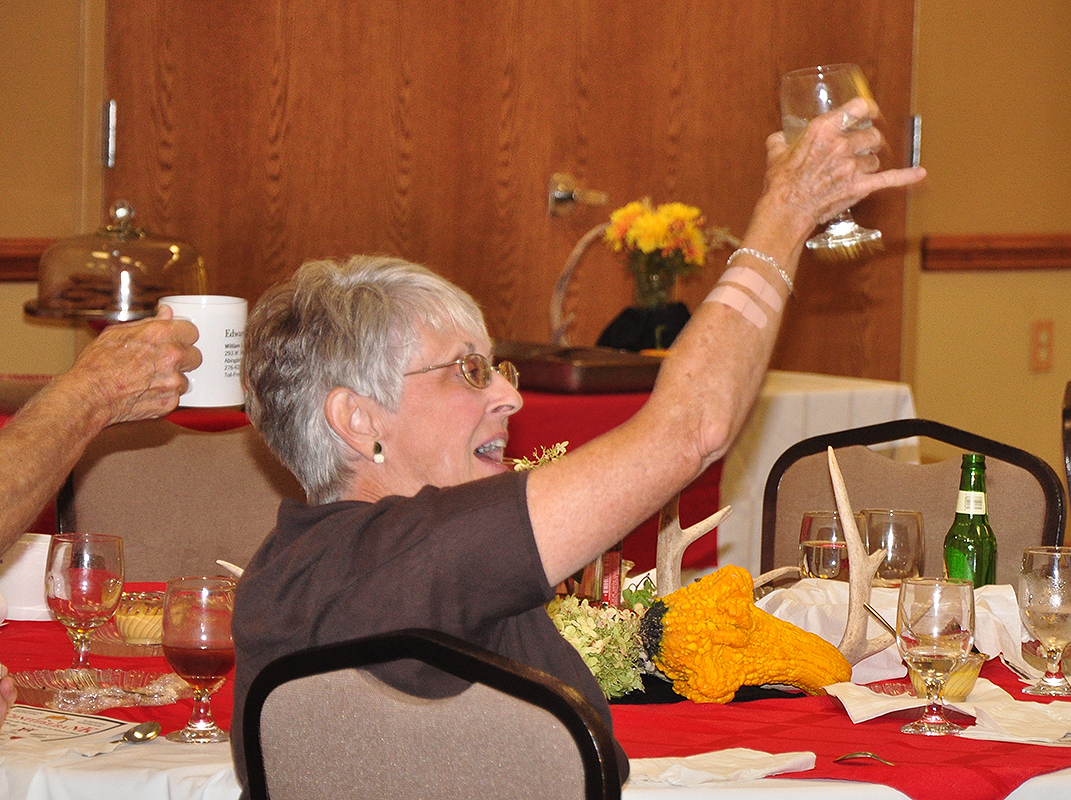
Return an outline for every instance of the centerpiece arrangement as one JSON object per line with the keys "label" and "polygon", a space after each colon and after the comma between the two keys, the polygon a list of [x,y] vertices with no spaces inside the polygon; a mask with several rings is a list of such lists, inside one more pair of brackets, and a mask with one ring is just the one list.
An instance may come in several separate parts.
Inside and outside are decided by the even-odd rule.
{"label": "centerpiece arrangement", "polygon": [[705,264],[709,242],[704,230],[705,218],[698,208],[674,201],[654,207],[647,198],[627,204],[613,212],[603,238],[612,251],[624,253],[627,268],[634,279],[634,305],[621,313],[600,336],[597,345],[634,351],[667,348],[691,316],[683,303],[669,303],[676,279],[691,275]]}
{"label": "centerpiece arrangement", "polygon": [[[728,703],[742,686],[791,685],[813,694],[830,684],[850,680],[851,664],[830,642],[757,608],[754,601],[754,585],[750,574],[740,567],[726,566],[694,583],[659,596],[657,588],[648,576],[637,587],[622,589],[620,605],[595,601],[566,590],[548,604],[546,610],[561,635],[576,649],[609,699],[643,690],[643,675],[654,675],[671,682],[676,693],[697,702]],[[519,470],[534,469],[564,457],[567,442],[544,449],[532,459],[517,459],[512,466]],[[625,561],[620,568],[625,575],[631,564]]]}

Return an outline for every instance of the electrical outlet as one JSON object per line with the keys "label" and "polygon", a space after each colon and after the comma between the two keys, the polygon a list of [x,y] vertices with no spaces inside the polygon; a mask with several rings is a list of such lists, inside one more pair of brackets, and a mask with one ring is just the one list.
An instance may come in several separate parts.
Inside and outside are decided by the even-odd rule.
{"label": "electrical outlet", "polygon": [[1031,329],[1030,352],[1030,369],[1037,374],[1051,371],[1053,364],[1054,334],[1054,323],[1052,318],[1033,321]]}

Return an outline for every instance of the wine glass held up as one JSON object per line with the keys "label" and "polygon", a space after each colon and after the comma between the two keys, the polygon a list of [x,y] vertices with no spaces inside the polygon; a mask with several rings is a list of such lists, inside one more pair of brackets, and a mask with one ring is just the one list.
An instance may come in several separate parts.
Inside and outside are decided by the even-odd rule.
{"label": "wine glass held up", "polygon": [[1024,694],[1047,696],[1071,696],[1071,688],[1062,671],[1061,662],[1063,651],[1071,641],[1071,547],[1037,547],[1024,549],[1020,576],[1018,599],[1023,622],[1038,641],[1046,656],[1046,674],[1035,684],[1022,690]]}
{"label": "wine glass held up", "polygon": [[113,616],[120,602],[124,576],[123,543],[120,537],[101,534],[72,533],[54,535],[49,546],[45,579],[45,593],[49,609],[65,627],[75,649],[72,669],[84,669],[89,667],[90,638],[94,629],[103,625]]}
{"label": "wine glass held up", "polygon": [[190,743],[228,742],[228,733],[217,726],[211,714],[211,695],[223,682],[234,665],[234,652],[231,628],[236,583],[232,579],[215,577],[174,578],[168,582],[165,594],[162,643],[165,658],[177,674],[193,687],[194,701],[191,717],[185,728],[166,735],[169,740]]}
{"label": "wine glass held up", "polygon": [[945,718],[942,700],[944,686],[951,672],[966,659],[972,648],[975,616],[974,589],[970,581],[924,578],[904,579],[899,589],[896,627],[898,648],[907,665],[921,677],[926,687],[927,705],[921,718],[900,728],[903,733],[933,736],[955,734],[964,729]]}
{"label": "wine glass held up", "polygon": [[[780,94],[782,121],[786,141],[791,145],[800,135],[812,119],[839,108],[855,97],[872,98],[865,78],[858,65],[847,63],[816,66],[792,71],[782,76]],[[883,249],[881,231],[859,226],[852,217],[850,210],[845,210],[827,224],[822,232],[807,240],[807,247],[818,256],[829,260],[850,259]],[[842,130],[847,131],[871,126],[870,118],[854,118],[845,112]]]}

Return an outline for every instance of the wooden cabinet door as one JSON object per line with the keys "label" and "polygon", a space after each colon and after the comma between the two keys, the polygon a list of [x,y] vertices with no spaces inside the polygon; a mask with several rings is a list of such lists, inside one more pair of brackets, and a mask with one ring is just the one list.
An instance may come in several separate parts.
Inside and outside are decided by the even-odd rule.
{"label": "wooden cabinet door", "polygon": [[[108,0],[107,92],[117,103],[116,164],[105,176],[104,208],[119,197],[133,202],[143,226],[193,242],[206,256],[214,291],[255,299],[270,283],[288,276],[304,259],[372,252],[397,254],[426,264],[463,286],[480,301],[495,337],[544,343],[550,338],[548,305],[555,280],[577,241],[616,207],[640,197],[699,205],[711,223],[741,235],[762,182],[766,136],[778,128],[777,88],[780,72],[835,60],[861,63],[885,112],[886,165],[904,165],[911,78],[913,3],[908,0],[722,0],[665,0],[659,4],[594,0],[331,0],[220,4],[206,0]],[[899,377],[905,195],[891,192],[860,205],[857,218],[884,231],[887,251],[870,260],[832,265],[805,264],[775,357],[777,367],[880,378]],[[574,344],[588,344],[631,299],[631,284],[619,259],[597,243],[587,251],[571,285],[566,307],[577,316],[569,335]],[[610,195],[608,207],[579,207],[568,217],[547,214],[547,180],[561,170]],[[713,252],[705,274],[680,286],[680,298],[694,308],[720,272],[727,252]]]}

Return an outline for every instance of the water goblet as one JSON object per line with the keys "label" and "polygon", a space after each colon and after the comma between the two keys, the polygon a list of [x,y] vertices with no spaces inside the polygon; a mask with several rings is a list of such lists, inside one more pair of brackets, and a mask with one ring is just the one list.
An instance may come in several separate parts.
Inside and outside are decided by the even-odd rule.
{"label": "water goblet", "polygon": [[864,545],[871,554],[881,548],[886,551],[886,557],[879,566],[873,582],[874,587],[898,587],[904,578],[920,577],[924,554],[924,541],[922,513],[915,511],[876,509],[866,509],[861,512],[865,522],[860,529]]}
{"label": "water goblet", "polygon": [[[802,577],[847,581],[849,574],[847,548],[843,526],[837,513],[833,511],[809,511],[804,513],[800,529],[799,566]],[[861,526],[862,516],[856,515],[857,524]]]}
{"label": "water goblet", "polygon": [[223,682],[234,665],[234,653],[231,626],[234,602],[235,583],[232,579],[215,577],[189,577],[169,580],[165,591],[162,642],[164,656],[175,672],[193,687],[194,702],[191,717],[184,729],[167,734],[166,739],[188,743],[228,742],[228,733],[217,726],[211,714],[211,695]]}
{"label": "water goblet", "polygon": [[[780,100],[784,133],[787,142],[791,144],[797,139],[811,119],[836,109],[855,97],[871,98],[871,93],[861,70],[856,64],[831,64],[795,70],[783,75],[781,81]],[[824,231],[807,240],[807,247],[822,256],[833,258],[850,258],[882,247],[880,231],[858,226],[848,209],[828,223]],[[867,117],[854,122],[856,127],[865,127],[871,124]]]}
{"label": "water goblet", "polygon": [[124,576],[123,543],[120,537],[101,534],[83,533],[71,533],[52,536],[46,561],[45,592],[48,607],[66,629],[74,647],[73,669],[85,669],[89,667],[90,642],[92,631],[106,623],[114,614],[121,598]]}
{"label": "water goblet", "polygon": [[943,706],[944,685],[952,671],[966,659],[972,649],[975,614],[973,585],[968,581],[928,578],[903,579],[899,588],[896,629],[898,649],[905,662],[925,683],[927,704],[921,718],[900,728],[903,733],[933,736],[955,734],[964,729],[946,719]]}
{"label": "water goblet", "polygon": [[1045,675],[1035,684],[1022,690],[1024,694],[1046,696],[1071,696],[1071,688],[1062,671],[1061,662],[1064,649],[1071,641],[1071,547],[1033,547],[1024,549],[1020,576],[1018,599],[1022,620],[1038,642],[1046,657]]}

